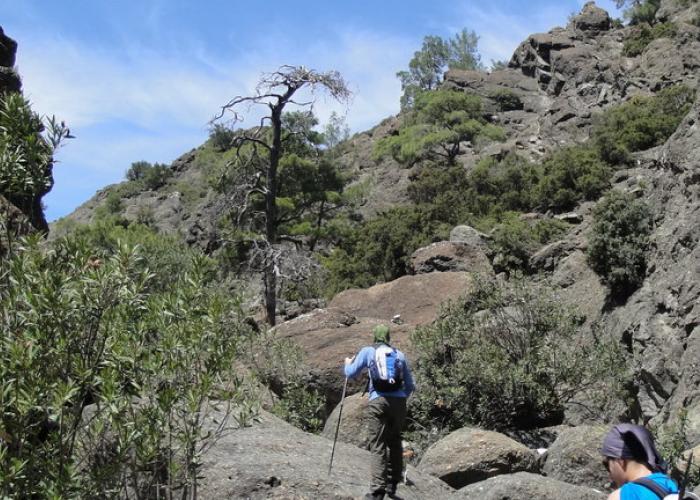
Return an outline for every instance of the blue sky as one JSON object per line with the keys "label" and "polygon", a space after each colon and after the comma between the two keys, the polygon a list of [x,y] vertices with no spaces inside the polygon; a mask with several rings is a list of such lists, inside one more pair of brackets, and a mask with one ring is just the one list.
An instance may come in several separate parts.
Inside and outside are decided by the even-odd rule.
{"label": "blue sky", "polygon": [[[414,0],[297,1],[183,0],[69,0],[64,2],[33,0],[0,0],[0,27],[19,43],[17,63],[25,92],[37,112],[65,120],[76,137],[59,150],[54,171],[56,186],[44,199],[49,221],[67,214],[106,185],[121,181],[132,161],[169,162],[207,139],[207,123],[222,104],[235,95],[250,93],[262,72],[272,71],[282,64],[301,64],[321,71],[340,70],[355,94],[347,108],[323,100],[315,107],[322,124],[333,110],[344,113],[353,132],[365,130],[399,110],[400,86],[394,74],[405,67],[426,34],[450,37],[465,27],[479,33],[482,61],[509,59],[517,45],[529,34],[565,25],[569,15],[579,11],[585,0],[492,0],[488,2],[433,0],[429,2]],[[613,0],[599,0],[597,4],[617,16]]]}

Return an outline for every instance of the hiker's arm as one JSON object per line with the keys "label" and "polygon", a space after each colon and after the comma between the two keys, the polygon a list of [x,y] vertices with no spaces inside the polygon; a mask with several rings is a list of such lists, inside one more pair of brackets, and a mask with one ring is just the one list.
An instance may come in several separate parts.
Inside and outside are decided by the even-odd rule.
{"label": "hiker's arm", "polygon": [[405,371],[404,382],[404,388],[407,396],[413,393],[415,389],[415,386],[411,371],[408,364],[408,361],[404,358]]}
{"label": "hiker's arm", "polygon": [[344,372],[345,376],[349,378],[353,378],[357,377],[368,364],[367,358],[368,358],[368,348],[363,348],[354,358],[349,364],[345,364],[344,368]]}

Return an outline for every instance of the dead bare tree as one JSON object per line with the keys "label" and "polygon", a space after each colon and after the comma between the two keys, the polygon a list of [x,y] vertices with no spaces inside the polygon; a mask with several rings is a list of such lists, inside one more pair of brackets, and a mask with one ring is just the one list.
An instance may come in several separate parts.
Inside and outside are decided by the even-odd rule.
{"label": "dead bare tree", "polygon": [[[246,216],[265,224],[263,238],[251,238],[255,259],[261,263],[264,279],[266,318],[272,327],[275,323],[277,277],[279,272],[280,250],[275,248],[279,241],[277,212],[278,170],[279,161],[284,153],[285,141],[282,136],[282,115],[287,104],[309,109],[313,106],[318,91],[323,91],[339,102],[347,102],[352,94],[342,76],[336,71],[320,72],[300,66],[284,65],[274,72],[262,76],[253,96],[236,96],[223,106],[220,112],[212,121],[220,120],[228,114],[232,115],[232,126],[240,124],[253,108],[266,107],[267,111],[254,128],[236,131],[231,145],[236,151],[236,167],[247,175],[242,184],[237,199],[233,201],[239,226]],[[251,197],[256,195],[264,197],[264,209],[252,215]],[[305,88],[311,91],[309,100],[300,102],[293,100],[296,93]]]}

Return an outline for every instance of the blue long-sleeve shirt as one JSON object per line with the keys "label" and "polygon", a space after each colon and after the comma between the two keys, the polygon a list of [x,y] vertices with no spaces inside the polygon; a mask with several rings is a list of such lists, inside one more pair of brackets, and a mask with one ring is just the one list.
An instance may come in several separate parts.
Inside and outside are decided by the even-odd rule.
{"label": "blue long-sleeve shirt", "polygon": [[[397,350],[397,357],[403,361],[404,368],[402,388],[395,391],[385,392],[379,392],[374,389],[371,379],[369,385],[369,401],[381,396],[398,397],[407,398],[415,389],[413,378],[405,356],[401,351]],[[369,367],[370,363],[374,358],[375,350],[374,346],[368,346],[361,349],[352,362],[344,367],[344,373],[347,378],[355,378],[361,374],[363,370]]]}

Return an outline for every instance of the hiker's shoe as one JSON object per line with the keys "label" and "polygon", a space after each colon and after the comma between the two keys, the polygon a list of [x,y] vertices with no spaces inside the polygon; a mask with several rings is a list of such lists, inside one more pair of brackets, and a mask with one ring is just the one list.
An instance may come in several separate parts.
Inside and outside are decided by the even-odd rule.
{"label": "hiker's shoe", "polygon": [[364,496],[365,500],[383,500],[384,498],[385,492],[383,491],[380,491],[372,493],[368,493]]}
{"label": "hiker's shoe", "polygon": [[395,498],[396,496],[397,491],[398,483],[391,483],[388,487],[386,492],[389,498]]}

